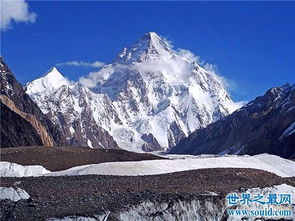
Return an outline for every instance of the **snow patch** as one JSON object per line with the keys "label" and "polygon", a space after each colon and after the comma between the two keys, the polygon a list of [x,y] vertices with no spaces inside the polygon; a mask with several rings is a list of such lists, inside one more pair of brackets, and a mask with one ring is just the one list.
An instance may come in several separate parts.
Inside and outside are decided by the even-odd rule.
{"label": "snow patch", "polygon": [[279,139],[283,139],[282,138],[290,135],[294,133],[295,133],[295,120],[294,122],[290,124],[286,130],[284,131],[282,135]]}
{"label": "snow patch", "polygon": [[71,134],[74,135],[75,131],[75,130],[71,125],[69,128]]}
{"label": "snow patch", "polygon": [[91,148],[94,148],[91,141],[88,139],[87,141],[87,145]]}
{"label": "snow patch", "polygon": [[106,221],[108,217],[109,213],[105,215],[94,215],[93,217],[81,216],[69,216],[61,218],[50,218],[46,220],[49,221]]}
{"label": "snow patch", "polygon": [[0,177],[20,177],[35,176],[39,176],[51,172],[42,166],[37,165],[31,166],[24,166],[14,163],[7,162],[3,161],[0,161]]}
{"label": "snow patch", "polygon": [[15,189],[11,187],[0,187],[0,200],[8,199],[9,200],[14,201],[18,201],[22,199],[29,199],[30,197],[28,193],[26,191],[19,188]]}

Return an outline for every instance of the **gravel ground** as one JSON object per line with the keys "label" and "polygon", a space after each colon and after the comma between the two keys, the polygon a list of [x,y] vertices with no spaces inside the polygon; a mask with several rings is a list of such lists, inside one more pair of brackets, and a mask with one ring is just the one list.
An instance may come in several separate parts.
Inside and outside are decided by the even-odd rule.
{"label": "gravel ground", "polygon": [[36,147],[25,147],[3,148],[1,150],[1,161],[6,161],[16,163],[23,165],[42,165],[47,169],[51,171],[55,171],[64,170],[76,166],[84,165],[89,164],[94,164],[106,162],[127,161],[135,161],[146,160],[163,159],[161,157],[146,153],[140,153],[130,152],[125,150],[109,149],[92,149],[85,147],[43,147],[45,146],[40,147],[34,146]]}
{"label": "gravel ground", "polygon": [[[178,200],[202,199],[208,197],[218,200],[223,199],[228,192],[235,191],[242,191],[245,189],[256,187],[265,187],[284,183],[295,186],[295,178],[282,178],[274,174],[259,170],[251,169],[244,169],[222,168],[218,169],[203,169],[159,175],[130,177],[126,176],[113,176],[91,175],[64,177],[45,177],[1,178],[1,186],[13,186],[21,188],[28,192],[32,198],[26,200],[22,200],[15,203],[7,200],[1,202],[0,220],[42,220],[52,217],[62,217],[72,215],[91,216],[107,210],[113,212],[125,210],[131,205],[136,205],[145,200],[154,200],[158,202],[168,202]],[[218,196],[205,195],[207,191],[216,192]]]}

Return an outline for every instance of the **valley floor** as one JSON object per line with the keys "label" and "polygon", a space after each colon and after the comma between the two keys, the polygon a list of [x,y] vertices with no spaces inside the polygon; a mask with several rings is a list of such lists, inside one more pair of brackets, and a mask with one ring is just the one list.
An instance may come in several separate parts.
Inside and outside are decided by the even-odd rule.
{"label": "valley floor", "polygon": [[[232,221],[241,220],[241,217],[228,217],[227,210],[233,208],[226,205],[225,195],[234,192],[239,193],[250,192],[266,195],[266,193],[290,193],[295,203],[295,162],[276,156],[267,154],[238,156],[232,155],[223,156],[207,155],[194,156],[186,155],[156,155],[145,153],[135,153],[122,150],[107,150],[83,148],[57,147],[23,147],[1,149],[0,174],[0,196],[1,200],[0,211],[0,221],[14,220],[85,221],[93,221],[97,220],[106,221],[119,220],[124,221],[147,220],[160,221],[165,220]],[[295,218],[295,207],[294,202],[291,208],[294,215],[290,219]],[[262,209],[254,205],[253,209]]]}
{"label": "valley floor", "polygon": [[[225,197],[228,192],[240,192],[250,188],[258,187],[262,188],[285,183],[291,186],[295,186],[295,178],[283,178],[271,173],[260,170],[253,169],[223,168],[216,168],[214,169],[203,169],[158,175],[142,176],[112,176],[94,175],[72,176],[46,177],[31,177],[13,178],[5,177],[1,178],[1,186],[20,188],[24,190],[30,195],[30,199],[15,202],[7,200],[2,200],[1,205],[0,220],[45,220],[53,217],[60,218],[69,216],[90,217],[94,217],[98,214],[104,214],[109,218],[106,220],[117,220],[119,212],[127,211],[132,207],[146,201],[153,202],[166,202],[169,208],[169,203],[196,200],[208,200],[213,202],[217,206]],[[148,206],[144,209],[149,210]],[[157,216],[156,211],[154,216]]]}

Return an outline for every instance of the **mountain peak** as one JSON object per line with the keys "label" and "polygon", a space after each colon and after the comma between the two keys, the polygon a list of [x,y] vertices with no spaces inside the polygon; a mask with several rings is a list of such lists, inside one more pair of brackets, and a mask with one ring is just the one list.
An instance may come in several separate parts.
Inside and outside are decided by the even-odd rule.
{"label": "mountain peak", "polygon": [[159,38],[159,35],[155,32],[147,32],[146,35],[154,36],[158,36]]}
{"label": "mountain peak", "polygon": [[148,60],[150,61],[159,60],[159,57],[173,54],[172,48],[166,40],[158,35],[157,33],[153,32],[148,32],[142,36],[136,43],[127,48],[124,48],[121,52],[117,57],[114,62],[117,63],[132,64],[130,63],[140,62]]}
{"label": "mountain peak", "polygon": [[51,71],[58,71],[58,69],[54,66],[52,66],[50,70]]}
{"label": "mountain peak", "polygon": [[51,77],[64,78],[60,71],[54,66],[53,66],[41,77]]}
{"label": "mountain peak", "polygon": [[153,32],[148,32],[141,38],[143,39],[147,39],[151,41],[156,40],[162,39],[161,38],[157,33]]}
{"label": "mountain peak", "polygon": [[[153,32],[144,33],[134,44],[124,49],[113,63],[106,65],[97,73],[90,75],[81,81],[86,87],[63,87],[53,90],[42,88],[42,93],[28,93],[47,114],[51,110],[53,122],[58,122],[64,130],[68,140],[79,145],[94,146],[92,142],[101,142],[104,135],[98,136],[101,132],[95,131],[94,127],[101,127],[111,135],[120,148],[135,150],[161,150],[175,145],[178,141],[198,128],[203,127],[230,113],[235,106],[218,80],[213,74],[195,63],[190,57],[194,57],[192,53],[184,54],[173,50],[168,41]],[[79,130],[75,127],[76,123],[82,125]],[[38,89],[43,82],[35,86]],[[87,85],[91,90],[86,89]],[[109,144],[102,144],[108,147]]]}
{"label": "mountain peak", "polygon": [[26,91],[28,94],[32,94],[37,93],[49,91],[58,89],[59,88],[64,85],[70,85],[70,83],[60,72],[55,66],[53,66],[40,78],[34,80],[30,82],[26,85]]}
{"label": "mountain peak", "polygon": [[167,40],[166,40],[162,37],[157,34],[158,33],[152,32],[147,32],[145,35],[140,38],[136,44],[146,44],[144,45],[148,47],[146,48],[153,48],[157,50],[169,50],[171,49],[169,44],[168,44]]}

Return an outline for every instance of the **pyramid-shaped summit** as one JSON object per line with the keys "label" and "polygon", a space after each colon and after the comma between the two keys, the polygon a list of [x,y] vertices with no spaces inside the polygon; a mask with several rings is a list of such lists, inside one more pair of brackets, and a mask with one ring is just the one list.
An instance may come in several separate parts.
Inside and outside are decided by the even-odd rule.
{"label": "pyramid-shaped summit", "polygon": [[47,76],[51,76],[60,77],[58,78],[62,77],[63,77],[63,76],[59,70],[54,66],[53,66],[46,72],[45,73],[43,76],[43,77]]}
{"label": "pyramid-shaped summit", "polygon": [[158,60],[162,56],[171,56],[173,53],[172,49],[168,42],[163,38],[158,35],[157,33],[153,32],[148,32],[138,39],[136,43],[127,48],[124,48],[122,51],[117,57],[114,62],[116,63],[131,64],[136,62],[149,61],[153,61]]}
{"label": "pyramid-shaped summit", "polygon": [[[168,45],[165,39],[157,34],[158,33],[152,32],[148,32],[142,36],[137,42],[137,44],[140,43],[147,44],[148,47],[153,47],[159,46],[164,47],[168,47]],[[158,45],[159,44],[161,45]]]}
{"label": "pyramid-shaped summit", "polygon": [[34,80],[26,85],[26,92],[29,94],[39,93],[51,91],[55,90],[59,88],[64,85],[69,85],[70,83],[59,71],[55,66],[53,66],[40,78]]}

